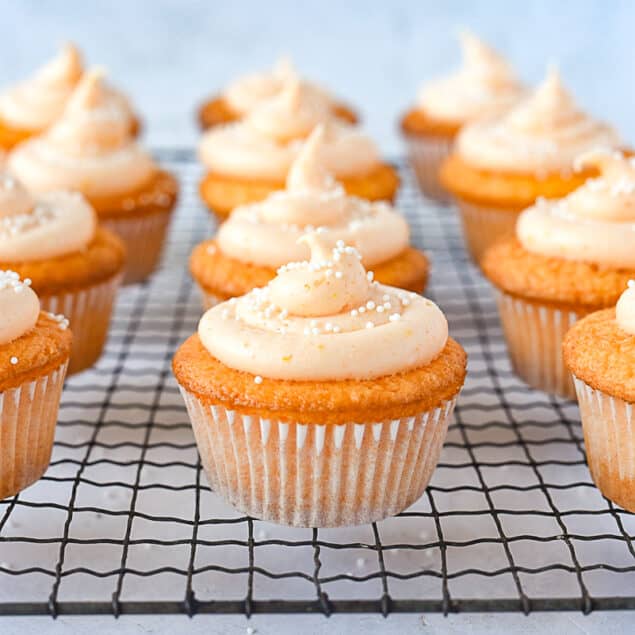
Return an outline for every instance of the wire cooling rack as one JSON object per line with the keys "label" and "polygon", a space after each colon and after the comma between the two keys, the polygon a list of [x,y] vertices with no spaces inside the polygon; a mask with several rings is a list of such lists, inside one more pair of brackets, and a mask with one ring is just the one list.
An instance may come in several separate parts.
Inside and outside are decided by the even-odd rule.
{"label": "wire cooling rack", "polygon": [[466,259],[455,213],[423,203],[405,166],[400,206],[411,221],[414,241],[431,255],[434,267],[428,294],[446,311],[453,334],[469,352],[469,375],[438,467],[424,496],[400,516],[357,528],[301,530],[275,526],[240,515],[208,489],[183,404],[169,366],[176,346],[195,330],[200,313],[199,298],[184,266],[191,248],[214,229],[197,199],[196,186],[200,173],[189,150],[158,153],[163,162],[180,176],[183,194],[161,271],[149,282],[121,292],[105,354],[94,369],[66,382],[51,467],[43,479],[14,498],[0,501],[0,614],[195,613],[377,612],[438,611],[498,611],[635,609],[635,517],[604,499],[592,483],[585,462],[582,435],[576,405],[529,389],[511,373],[492,295],[486,282]]}

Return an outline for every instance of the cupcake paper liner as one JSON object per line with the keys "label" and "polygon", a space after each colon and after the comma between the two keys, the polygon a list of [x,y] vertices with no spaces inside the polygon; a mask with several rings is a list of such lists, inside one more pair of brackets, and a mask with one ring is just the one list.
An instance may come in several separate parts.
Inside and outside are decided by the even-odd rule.
{"label": "cupcake paper liner", "polygon": [[163,210],[140,217],[125,217],[104,219],[101,223],[104,227],[116,233],[125,243],[127,253],[125,271],[123,281],[124,285],[142,282],[147,278],[157,269],[162,253],[164,243],[171,216],[171,210]]}
{"label": "cupcake paper liner", "polygon": [[59,404],[67,368],[66,362],[51,373],[12,389],[0,393],[0,499],[14,495],[39,479],[49,466],[53,444]]}
{"label": "cupcake paper liner", "polygon": [[451,196],[442,186],[439,179],[439,171],[442,163],[449,155],[453,146],[453,139],[442,137],[431,137],[425,138],[408,136],[406,140],[409,159],[421,191],[426,197],[443,204],[450,204]]}
{"label": "cupcake paper liner", "polygon": [[479,205],[457,198],[457,204],[461,218],[464,241],[468,252],[475,263],[479,264],[486,250],[501,239],[514,237],[516,222],[521,211],[509,208],[498,208]]}
{"label": "cupcake paper liner", "polygon": [[573,376],[580,409],[587,459],[592,478],[604,496],[629,511],[635,512],[635,419],[633,415],[633,404],[611,396],[593,388],[578,378]]}
{"label": "cupcake paper liner", "polygon": [[304,527],[329,527],[355,525],[376,521],[398,513],[409,506],[421,496],[438,461],[456,398],[417,416],[380,422],[328,425],[292,423],[246,415],[220,406],[205,404],[194,395],[181,388],[193,428],[202,462],[211,487],[239,510],[255,517],[280,524]]}
{"label": "cupcake paper liner", "polygon": [[531,303],[499,291],[497,297],[500,316],[509,354],[514,372],[532,387],[575,400],[575,390],[562,356],[562,344],[565,334],[574,323],[583,316],[573,311],[564,311],[547,306]]}
{"label": "cupcake paper liner", "polygon": [[40,300],[42,309],[55,314],[63,314],[69,321],[73,336],[71,356],[68,372],[73,374],[91,367],[99,358],[103,350],[107,337],[113,307],[121,280],[121,273],[104,282],[88,288],[52,296],[42,296]]}

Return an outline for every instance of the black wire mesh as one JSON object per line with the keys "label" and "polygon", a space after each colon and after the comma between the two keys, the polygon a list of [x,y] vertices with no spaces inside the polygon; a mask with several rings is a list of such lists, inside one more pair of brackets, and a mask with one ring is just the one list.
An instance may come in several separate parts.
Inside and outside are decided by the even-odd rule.
{"label": "black wire mesh", "polygon": [[469,374],[439,465],[423,498],[398,517],[358,528],[301,530],[275,526],[242,516],[209,491],[203,474],[185,411],[169,366],[174,349],[195,329],[200,313],[199,299],[184,265],[192,246],[212,231],[212,224],[196,198],[197,167],[189,151],[163,151],[159,157],[182,178],[183,195],[162,269],[149,283],[122,291],[105,354],[94,370],[67,381],[51,467],[42,481],[13,498],[0,501],[0,614],[185,613],[330,612],[497,611],[635,609],[635,517],[606,501],[592,484],[585,462],[583,444],[576,405],[530,390],[511,373],[492,294],[480,274],[466,261],[455,213],[423,204],[405,167],[400,205],[411,222],[414,241],[430,253],[434,266],[429,295],[441,305],[448,317],[453,334],[469,351]]}

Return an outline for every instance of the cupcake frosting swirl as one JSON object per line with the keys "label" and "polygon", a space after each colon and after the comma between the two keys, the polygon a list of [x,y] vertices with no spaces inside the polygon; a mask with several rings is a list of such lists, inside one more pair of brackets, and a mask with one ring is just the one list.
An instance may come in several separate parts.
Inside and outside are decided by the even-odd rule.
{"label": "cupcake frosting swirl", "polygon": [[327,125],[323,153],[328,169],[338,177],[366,173],[379,163],[378,151],[374,143],[355,128],[335,120],[323,103],[315,100],[303,92],[297,80],[289,80],[279,94],[259,105],[243,121],[213,128],[204,134],[199,149],[200,158],[209,170],[223,174],[248,178],[284,180],[291,165],[300,150],[303,141],[318,124],[323,123]]}
{"label": "cupcake frosting swirl", "polygon": [[628,288],[623,292],[618,301],[616,307],[616,319],[618,327],[630,335],[635,335],[635,279],[628,282]]}
{"label": "cupcake frosting swirl", "polygon": [[57,56],[41,68],[34,76],[7,89],[0,96],[0,118],[15,127],[31,130],[42,130],[52,124],[61,114],[69,97],[83,73],[82,60],[79,52],[73,44],[66,44]]}
{"label": "cupcake frosting swirl", "polygon": [[297,240],[307,231],[327,229],[334,235],[357,248],[361,254],[363,264],[368,267],[386,261],[402,252],[409,245],[409,230],[405,219],[387,204],[370,202],[347,195],[342,187],[334,180],[324,166],[325,129],[321,124],[313,131],[289,170],[286,189],[272,194],[264,201],[235,209],[228,220],[221,225],[217,238],[220,249],[227,255],[240,261],[275,268],[292,261],[305,260],[309,255],[308,245]]}
{"label": "cupcake frosting swirl", "polygon": [[292,80],[298,81],[300,89],[314,100],[322,102],[325,106],[329,106],[332,100],[326,91],[313,84],[300,79],[290,59],[282,57],[270,71],[250,74],[240,78],[231,83],[223,93],[223,97],[232,109],[240,115],[245,115],[267,100],[279,94],[285,85]]}
{"label": "cupcake frosting swirl", "polygon": [[37,296],[30,287],[30,280],[22,281],[16,272],[4,270],[0,270],[0,328],[0,345],[7,344],[20,337],[32,329],[37,322],[40,311],[40,303]]}
{"label": "cupcake frosting swirl", "polygon": [[38,192],[65,189],[77,190],[89,197],[116,195],[131,192],[143,186],[151,177],[155,170],[153,160],[131,138],[129,120],[119,103],[113,99],[100,70],[95,70],[85,74],[72,94],[60,119],[45,133],[20,145],[10,154],[8,162],[9,168],[31,191]]}
{"label": "cupcake frosting swirl", "polygon": [[552,67],[543,83],[527,98],[501,117],[482,120],[469,125],[460,132],[458,139],[458,151],[465,161],[477,167],[497,171],[522,172],[539,174],[549,172],[570,172],[576,157],[585,152],[599,148],[617,148],[621,143],[616,132],[608,125],[594,119],[580,110],[571,96],[563,86],[558,72]]}
{"label": "cupcake frosting swirl", "polygon": [[528,251],[562,259],[585,261],[609,267],[635,269],[635,160],[621,155],[604,151],[597,151],[581,156],[578,162],[581,167],[593,167],[600,170],[600,176],[588,180],[579,188],[561,200],[542,200],[523,212],[518,219],[516,232],[521,243]]}
{"label": "cupcake frosting swirl", "polygon": [[466,31],[460,34],[463,64],[459,70],[448,76],[426,84],[420,92],[418,102],[421,109],[435,119],[460,124],[488,115],[501,112],[515,104],[524,93],[524,89],[509,65],[497,52],[480,40],[472,33]]}
{"label": "cupcake frosting swirl", "polygon": [[96,219],[95,212],[80,194],[69,192],[52,192],[44,194],[34,199],[20,183],[10,175],[0,172],[0,262],[26,262],[53,258],[82,250],[93,240],[96,230]]}
{"label": "cupcake frosting swirl", "polygon": [[291,380],[326,380],[369,379],[408,370],[429,363],[444,349],[448,335],[447,321],[437,306],[421,296],[373,282],[362,266],[359,253],[327,233],[311,233],[302,238],[311,247],[311,260],[287,264],[280,268],[277,276],[267,286],[213,307],[201,319],[198,332],[202,343],[211,354],[227,366],[253,374],[257,383],[262,377]]}

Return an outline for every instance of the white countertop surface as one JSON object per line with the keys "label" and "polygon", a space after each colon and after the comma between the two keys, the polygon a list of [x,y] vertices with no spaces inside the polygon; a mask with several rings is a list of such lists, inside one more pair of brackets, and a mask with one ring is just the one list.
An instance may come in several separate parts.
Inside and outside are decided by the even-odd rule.
{"label": "white countertop surface", "polygon": [[[398,154],[400,146],[395,124],[398,114],[410,103],[421,81],[445,71],[459,60],[453,32],[458,25],[468,26],[505,52],[528,83],[539,80],[548,61],[560,63],[564,79],[585,107],[615,124],[629,142],[635,140],[632,30],[635,23],[635,3],[577,2],[573,4],[525,0],[521,15],[503,0],[484,2],[365,1],[300,3],[280,0],[234,3],[207,3],[188,1],[37,2],[33,0],[19,2],[0,1],[0,86],[23,76],[52,55],[57,43],[71,38],[85,50],[89,63],[107,66],[114,80],[127,90],[145,119],[149,146],[192,146],[198,136],[192,119],[196,104],[237,74],[269,66],[279,54],[290,53],[301,72],[326,84],[361,109],[368,132],[378,140],[386,154]],[[635,613],[606,611],[585,617],[578,613],[470,615],[393,615],[386,619],[372,615],[302,616],[302,632],[309,633],[532,633],[558,631],[565,633],[626,633],[635,631]],[[19,635],[98,632],[126,634],[175,632],[202,633],[246,633],[249,626],[258,633],[295,634],[299,627],[297,616],[217,616],[202,615],[190,620],[181,616],[92,617],[30,618],[0,618],[0,634]]]}

